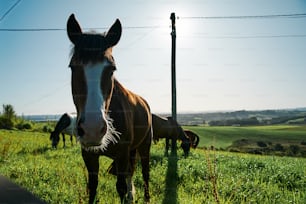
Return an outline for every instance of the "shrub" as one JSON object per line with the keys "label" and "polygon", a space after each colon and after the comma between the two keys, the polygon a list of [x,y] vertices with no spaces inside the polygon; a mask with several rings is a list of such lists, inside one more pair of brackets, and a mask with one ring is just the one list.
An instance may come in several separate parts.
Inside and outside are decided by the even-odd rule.
{"label": "shrub", "polygon": [[23,123],[23,128],[26,129],[31,129],[32,127],[33,126],[29,123],[25,123],[24,125]]}
{"label": "shrub", "polygon": [[262,141],[258,141],[257,144],[259,147],[267,147],[267,144],[266,143]]}
{"label": "shrub", "polygon": [[14,125],[13,119],[12,121],[11,119],[4,117],[0,117],[0,129],[9,129],[9,130],[13,129]]}
{"label": "shrub", "polygon": [[48,133],[52,132],[52,128],[50,126],[46,125],[44,125],[42,130],[44,130],[42,131]]}
{"label": "shrub", "polygon": [[297,155],[300,151],[300,147],[297,145],[290,145],[289,148],[290,153],[294,155]]}
{"label": "shrub", "polygon": [[275,144],[274,149],[277,151],[284,151],[284,147],[280,144],[278,143],[279,144]]}
{"label": "shrub", "polygon": [[22,130],[28,130],[32,129],[32,124],[29,122],[23,123],[25,122],[21,122],[17,124],[16,127],[17,129]]}

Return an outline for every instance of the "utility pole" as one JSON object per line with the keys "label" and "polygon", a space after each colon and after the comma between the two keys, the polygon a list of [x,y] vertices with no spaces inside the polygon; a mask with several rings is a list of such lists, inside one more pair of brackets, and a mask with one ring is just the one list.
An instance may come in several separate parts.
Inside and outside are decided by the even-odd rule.
{"label": "utility pole", "polygon": [[[172,94],[172,117],[176,122],[177,120],[177,115],[176,96],[176,33],[175,18],[175,13],[171,13],[170,20],[171,18],[172,26],[172,30],[171,34],[172,40],[172,45],[171,64],[171,72]],[[177,148],[176,140],[174,137],[172,140],[171,154],[175,156],[176,156],[176,152]]]}
{"label": "utility pole", "polygon": [[176,33],[175,18],[175,13],[171,13],[170,20],[171,18],[172,26],[172,30],[171,35],[172,39],[172,43],[171,62],[171,72],[172,94],[172,118],[175,120],[177,120],[177,116],[176,97]]}

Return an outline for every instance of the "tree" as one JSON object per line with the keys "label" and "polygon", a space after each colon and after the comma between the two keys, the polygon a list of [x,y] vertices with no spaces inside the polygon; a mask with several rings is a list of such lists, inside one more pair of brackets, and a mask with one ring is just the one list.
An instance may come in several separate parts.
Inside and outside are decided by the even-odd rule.
{"label": "tree", "polygon": [[16,116],[16,114],[12,105],[9,104],[5,105],[4,103],[3,108],[3,117],[9,119],[9,120],[13,120]]}
{"label": "tree", "polygon": [[16,114],[12,105],[8,104],[7,105],[3,105],[3,112],[0,118],[0,128],[8,129],[12,129],[14,126],[14,121],[16,117]]}

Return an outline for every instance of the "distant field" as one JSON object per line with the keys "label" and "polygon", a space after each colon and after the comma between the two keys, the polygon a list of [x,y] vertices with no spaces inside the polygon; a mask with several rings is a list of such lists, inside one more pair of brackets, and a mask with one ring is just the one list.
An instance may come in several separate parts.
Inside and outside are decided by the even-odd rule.
{"label": "distant field", "polygon": [[[212,151],[200,149],[193,150],[188,158],[182,157],[183,151],[178,149],[178,157],[164,157],[164,140],[152,145],[150,167],[150,191],[152,204],[165,204],[172,203],[189,204],[218,203],[222,204],[241,203],[259,203],[263,204],[278,203],[293,203],[300,204],[305,203],[306,197],[306,158],[262,156],[247,154]],[[48,203],[87,203],[88,196],[86,192],[86,168],[82,160],[79,144],[71,147],[69,142],[66,149],[62,148],[62,142],[57,150],[50,149],[49,135],[45,133],[0,130],[0,174],[5,176],[27,189]],[[116,180],[114,176],[109,175],[106,171],[111,163],[111,160],[101,156],[100,161],[98,196],[100,203],[119,203],[118,197],[115,186]],[[136,203],[143,203],[143,185],[140,167],[138,164],[134,179],[136,190]],[[235,128],[224,131],[225,129],[197,127],[193,130],[202,131],[211,130],[237,133]]]}
{"label": "distant field", "polygon": [[[200,140],[199,147],[208,147],[213,146],[217,148],[221,148],[225,149],[233,145],[234,142],[239,143],[235,148],[242,148],[243,144],[245,148],[256,147],[259,141],[263,142],[269,146],[274,146],[278,144],[282,145],[284,148],[288,148],[291,146],[298,146],[300,151],[306,151],[306,126],[288,125],[277,125],[273,126],[259,126],[239,127],[217,126],[219,127],[203,126],[187,126],[183,129],[189,129],[194,131],[200,136]],[[245,144],[242,143],[246,140]]]}

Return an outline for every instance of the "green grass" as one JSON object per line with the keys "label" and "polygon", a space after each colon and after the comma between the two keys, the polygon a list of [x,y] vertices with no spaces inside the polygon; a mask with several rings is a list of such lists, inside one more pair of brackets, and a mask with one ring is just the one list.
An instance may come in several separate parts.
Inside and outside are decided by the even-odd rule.
{"label": "green grass", "polygon": [[306,126],[279,125],[275,126],[269,126],[231,127],[218,127],[188,126],[183,128],[192,130],[196,132],[200,137],[200,142],[199,147],[206,147],[213,146],[219,148],[225,148],[231,145],[235,141],[243,139],[258,141],[260,140],[272,142],[274,144],[279,143],[283,144],[287,146],[291,144],[296,144],[300,145],[301,141],[306,141]]}
{"label": "green grass", "polygon": [[[152,146],[150,166],[150,191],[152,204],[173,203],[187,204],[220,203],[305,203],[306,199],[306,159],[302,158],[267,156],[260,156],[247,154],[202,150],[192,150],[191,155],[186,159],[182,157],[183,151],[178,149],[178,157],[164,157],[164,143],[160,142]],[[49,203],[87,203],[86,182],[87,172],[81,157],[80,147],[77,145],[63,149],[61,144],[59,150],[52,150],[48,134],[43,133],[0,130],[0,174],[4,175],[35,194],[42,199]],[[100,165],[98,195],[99,203],[120,203],[115,186],[116,178],[106,173],[107,169],[112,161],[105,157],[100,157]],[[143,183],[139,164],[134,176],[134,182],[136,189],[136,203],[143,203]],[[250,131],[256,127],[244,129],[228,128],[224,136],[228,136],[230,131],[238,135],[240,130]],[[286,131],[290,127],[283,126],[275,131]],[[208,133],[214,129],[206,128],[203,132]],[[274,130],[271,126],[264,131]],[[296,132],[304,131],[297,127]],[[198,131],[202,131],[199,127],[194,128]]]}

